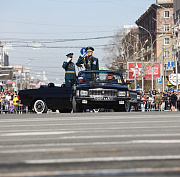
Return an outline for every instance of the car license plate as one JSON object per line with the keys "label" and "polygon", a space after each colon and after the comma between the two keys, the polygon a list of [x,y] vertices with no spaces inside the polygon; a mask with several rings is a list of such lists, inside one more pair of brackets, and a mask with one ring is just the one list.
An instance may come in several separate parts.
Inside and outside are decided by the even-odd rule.
{"label": "car license plate", "polygon": [[97,101],[112,101],[114,99],[110,97],[95,97],[94,99]]}
{"label": "car license plate", "polygon": [[124,101],[119,101],[119,104],[124,104]]}
{"label": "car license plate", "polygon": [[87,104],[87,100],[82,100],[82,104]]}

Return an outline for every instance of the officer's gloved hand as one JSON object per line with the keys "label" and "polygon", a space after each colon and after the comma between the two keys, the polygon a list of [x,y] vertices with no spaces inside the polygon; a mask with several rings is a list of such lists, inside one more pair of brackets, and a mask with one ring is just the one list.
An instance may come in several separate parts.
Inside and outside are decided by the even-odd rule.
{"label": "officer's gloved hand", "polygon": [[80,56],[84,58],[87,54],[85,53],[84,53],[84,54]]}
{"label": "officer's gloved hand", "polygon": [[68,64],[72,59],[73,58],[68,58],[67,60]]}
{"label": "officer's gloved hand", "polygon": [[82,67],[82,65],[77,63],[75,64],[79,67]]}

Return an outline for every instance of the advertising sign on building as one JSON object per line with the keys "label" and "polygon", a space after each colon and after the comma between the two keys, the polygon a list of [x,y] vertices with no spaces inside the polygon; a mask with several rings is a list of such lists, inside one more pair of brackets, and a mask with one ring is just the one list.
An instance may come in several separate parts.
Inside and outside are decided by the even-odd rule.
{"label": "advertising sign on building", "polygon": [[[135,63],[130,62],[129,64],[128,62],[128,67],[129,73],[128,71],[129,75],[129,79],[134,79],[135,77],[135,72],[136,74],[136,78],[138,78],[142,77],[142,63],[140,62],[136,63],[136,67],[135,68]],[[147,79],[151,79],[152,77],[152,70],[151,66],[147,63],[143,63],[144,67],[144,78]],[[160,78],[160,70],[161,66],[160,63],[154,63],[153,66],[153,78],[155,79]]]}

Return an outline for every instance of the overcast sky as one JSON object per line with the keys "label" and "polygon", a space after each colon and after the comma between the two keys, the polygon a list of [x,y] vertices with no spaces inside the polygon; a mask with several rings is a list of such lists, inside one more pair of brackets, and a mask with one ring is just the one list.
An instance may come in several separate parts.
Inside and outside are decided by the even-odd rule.
{"label": "overcast sky", "polygon": [[[145,12],[150,5],[156,2],[156,0],[0,0],[1,13],[0,24],[0,39],[2,42],[11,41],[13,45],[13,51],[9,51],[10,61],[11,65],[23,64],[25,68],[25,65],[29,58],[33,59],[31,62],[31,67],[34,71],[39,72],[46,71],[46,76],[50,82],[62,83],[64,78],[64,71],[62,68],[63,61],[66,60],[66,54],[72,52],[74,53],[74,62],[76,63],[77,59],[80,54],[81,47],[90,46],[95,47],[94,56],[99,58],[100,66],[104,67],[105,65],[103,58],[106,54],[102,46],[107,44],[111,38],[107,37],[114,35],[116,31],[126,25],[133,25],[138,18]],[[51,48],[36,49],[35,50],[31,47],[34,41],[42,42],[44,46]],[[99,39],[88,39],[91,38],[98,38],[100,37],[106,37]],[[64,41],[64,39],[70,39],[70,41]],[[61,80],[56,81],[56,77]],[[72,39],[78,39],[73,41]],[[85,40],[79,40],[81,39],[87,39]]]}

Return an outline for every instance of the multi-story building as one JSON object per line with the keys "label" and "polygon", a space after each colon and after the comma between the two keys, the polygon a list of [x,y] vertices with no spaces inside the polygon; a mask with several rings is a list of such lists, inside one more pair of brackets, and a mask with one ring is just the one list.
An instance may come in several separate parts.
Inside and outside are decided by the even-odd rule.
{"label": "multi-story building", "polygon": [[[161,65],[161,72],[160,74],[162,78],[164,76],[165,80],[164,87],[166,87],[167,83],[168,83],[165,76],[167,76],[173,72],[173,67],[168,67],[168,62],[174,61],[173,56],[172,47],[173,49],[173,36],[172,32],[173,22],[173,0],[157,0],[156,4],[152,4],[144,14],[142,14],[140,18],[135,22],[139,27],[139,39],[143,42],[145,42],[148,38],[148,42],[145,48],[146,49],[144,53],[144,61],[150,63],[148,64],[152,66],[153,62],[160,63]],[[146,88],[150,89],[152,84],[154,89],[158,89],[163,90],[163,84],[158,84],[154,78],[153,84],[150,83],[150,82],[146,84]]]}
{"label": "multi-story building", "polygon": [[[174,3],[173,8],[174,6],[173,15],[174,24],[173,28],[174,32],[173,30],[174,34],[174,51],[175,57],[177,57],[178,64],[180,64],[180,1],[178,0],[174,0]],[[180,74],[180,66],[178,66],[178,71]]]}

